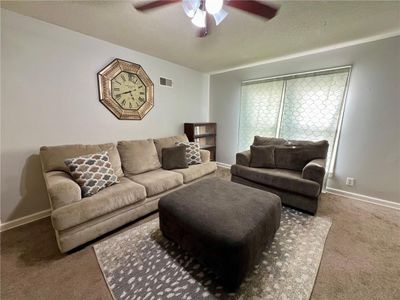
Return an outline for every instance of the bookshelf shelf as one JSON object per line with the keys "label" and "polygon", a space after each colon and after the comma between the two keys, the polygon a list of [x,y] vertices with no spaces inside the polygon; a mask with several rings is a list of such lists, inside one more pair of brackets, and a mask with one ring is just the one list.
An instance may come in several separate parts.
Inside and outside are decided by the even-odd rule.
{"label": "bookshelf shelf", "polygon": [[184,129],[185,133],[190,141],[199,143],[201,149],[210,150],[210,159],[215,162],[216,158],[216,123],[202,122],[197,123],[184,123]]}

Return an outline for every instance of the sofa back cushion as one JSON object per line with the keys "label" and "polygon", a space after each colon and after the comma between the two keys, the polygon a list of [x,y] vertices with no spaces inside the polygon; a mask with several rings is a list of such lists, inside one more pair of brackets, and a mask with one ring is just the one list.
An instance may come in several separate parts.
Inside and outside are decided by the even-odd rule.
{"label": "sofa back cushion", "polygon": [[105,144],[90,145],[76,144],[71,145],[49,146],[44,146],[40,148],[40,155],[44,172],[57,171],[63,171],[68,173],[69,171],[68,167],[65,165],[64,161],[69,158],[75,157],[107,151],[115,175],[119,177],[123,176],[120,157],[116,147],[113,143],[107,143]]}
{"label": "sofa back cushion", "polygon": [[282,145],[286,143],[287,142],[285,139],[279,138],[267,137],[255,136],[254,138],[253,145],[256,146],[269,146],[274,145],[272,146],[278,145]]}
{"label": "sofa back cushion", "polygon": [[327,157],[327,153],[329,145],[327,141],[323,139],[323,141],[314,142],[306,141],[287,141],[285,144],[276,146],[274,155],[275,163],[275,167],[277,168],[293,170],[301,171],[308,162],[314,159],[324,159]]}
{"label": "sofa back cushion", "polygon": [[121,159],[123,170],[126,175],[134,175],[161,168],[161,165],[158,157],[156,148],[154,143],[152,139],[145,140],[123,141],[119,141],[117,146]]}
{"label": "sofa back cushion", "polygon": [[189,141],[186,135],[180,135],[178,136],[174,136],[163,138],[154,139],[154,143],[157,150],[157,152],[160,162],[162,162],[162,149],[164,148],[171,147],[175,146],[176,142],[189,142]]}

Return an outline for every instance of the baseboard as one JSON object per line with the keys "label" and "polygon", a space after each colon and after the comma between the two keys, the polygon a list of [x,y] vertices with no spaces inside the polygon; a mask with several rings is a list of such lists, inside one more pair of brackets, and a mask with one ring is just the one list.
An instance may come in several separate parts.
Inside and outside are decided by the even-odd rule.
{"label": "baseboard", "polygon": [[229,164],[224,163],[220,162],[216,162],[217,166],[224,168],[230,169],[231,167],[231,165]]}
{"label": "baseboard", "polygon": [[0,224],[0,232],[3,232],[10,229],[30,223],[34,221],[42,219],[51,215],[51,209],[48,209],[29,215]]}
{"label": "baseboard", "polygon": [[342,196],[356,200],[369,203],[398,210],[400,210],[400,203],[398,203],[378,198],[368,196],[360,194],[349,192],[342,190],[327,187],[326,190],[327,193],[330,193],[335,195]]}

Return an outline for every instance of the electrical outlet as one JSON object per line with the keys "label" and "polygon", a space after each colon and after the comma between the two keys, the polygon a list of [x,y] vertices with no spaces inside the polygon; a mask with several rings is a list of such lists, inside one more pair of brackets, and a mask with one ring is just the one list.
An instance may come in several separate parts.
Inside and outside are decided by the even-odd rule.
{"label": "electrical outlet", "polygon": [[346,185],[349,186],[354,186],[355,183],[355,179],[351,177],[347,177],[346,181]]}

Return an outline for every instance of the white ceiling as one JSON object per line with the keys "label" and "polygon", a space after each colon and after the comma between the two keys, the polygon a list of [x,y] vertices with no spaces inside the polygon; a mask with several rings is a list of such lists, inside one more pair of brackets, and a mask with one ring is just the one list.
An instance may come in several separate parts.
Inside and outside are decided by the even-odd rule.
{"label": "white ceiling", "polygon": [[339,43],[400,30],[400,2],[396,1],[391,2],[373,1],[366,2],[354,1],[301,1],[279,2],[281,8],[275,18],[267,22],[260,18],[233,8],[227,8],[230,15],[217,27],[213,24],[211,34],[205,38],[197,38],[195,28],[184,13],[180,4],[174,4],[143,13],[136,11],[131,5],[139,1],[27,1],[1,1],[1,7],[98,38],[204,72],[209,72],[323,47]]}

